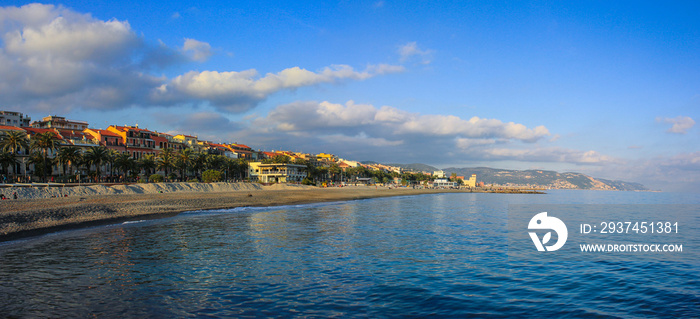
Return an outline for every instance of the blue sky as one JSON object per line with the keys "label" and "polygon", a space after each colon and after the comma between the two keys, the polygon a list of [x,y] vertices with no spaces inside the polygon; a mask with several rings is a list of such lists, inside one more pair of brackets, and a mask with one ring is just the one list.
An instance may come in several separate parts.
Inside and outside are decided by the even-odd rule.
{"label": "blue sky", "polygon": [[700,116],[700,2],[590,1],[582,2],[408,1],[293,1],[285,2],[155,1],[125,4],[102,1],[71,1],[37,4],[5,0],[0,15],[0,109],[21,111],[36,119],[51,114],[89,122],[91,127],[103,128],[111,124],[134,124],[158,131],[191,134],[213,141],[244,143],[256,149],[333,153],[348,159],[463,167],[480,166],[515,169],[542,169],[583,172],[596,177],[640,182],[659,190],[700,190],[700,131],[695,123]]}

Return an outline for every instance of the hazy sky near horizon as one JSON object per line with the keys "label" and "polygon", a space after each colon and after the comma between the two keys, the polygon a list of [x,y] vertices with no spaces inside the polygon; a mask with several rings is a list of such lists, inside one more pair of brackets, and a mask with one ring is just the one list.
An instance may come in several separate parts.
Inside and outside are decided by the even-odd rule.
{"label": "hazy sky near horizon", "polygon": [[5,0],[0,8],[0,110],[21,111],[36,120],[50,114],[88,122],[94,128],[128,124],[159,131],[192,134],[211,141],[244,143],[256,149],[333,153],[348,159],[401,163],[425,163],[440,167],[488,166],[496,168],[577,171],[604,178],[638,182],[663,190],[700,189],[700,131],[695,123],[700,117],[700,2],[602,1],[569,2],[551,1],[320,1],[220,2],[150,1],[126,4],[112,1],[67,1],[40,4]]}

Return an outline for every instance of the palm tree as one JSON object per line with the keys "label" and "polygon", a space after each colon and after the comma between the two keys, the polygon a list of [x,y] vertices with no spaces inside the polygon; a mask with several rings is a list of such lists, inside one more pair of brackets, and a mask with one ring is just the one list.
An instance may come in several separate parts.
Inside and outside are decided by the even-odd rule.
{"label": "palm tree", "polygon": [[157,165],[156,162],[155,155],[151,154],[146,154],[140,159],[139,163],[140,167],[144,169],[147,179],[151,176],[151,171],[155,169]]}
{"label": "palm tree", "polygon": [[21,149],[29,149],[29,144],[26,133],[18,131],[10,131],[0,136],[0,147],[5,151],[7,151],[13,154],[17,153]]}
{"label": "palm tree", "polygon": [[59,149],[56,157],[58,161],[63,167],[63,175],[66,176],[66,166],[69,166],[71,175],[73,170],[72,169],[74,164],[80,161],[82,156],[81,152],[79,148],[74,146],[70,146],[68,147],[63,147]]}
{"label": "palm tree", "polygon": [[85,161],[89,170],[92,165],[95,165],[97,174],[96,175],[96,182],[99,182],[99,178],[101,177],[101,166],[109,160],[109,156],[110,152],[105,146],[96,146],[88,149],[88,150],[84,156]]}
{"label": "palm tree", "polygon": [[242,179],[246,178],[249,165],[247,160],[246,160],[242,158],[240,159],[238,159],[238,163],[237,165],[239,174],[241,179]]}
{"label": "palm tree", "polygon": [[107,160],[107,164],[109,164],[109,175],[112,179],[115,174],[114,172],[115,164],[116,160],[121,153],[120,152],[113,149],[109,149],[109,155]]}
{"label": "palm tree", "polygon": [[204,167],[207,161],[208,154],[201,152],[197,152],[192,155],[191,159],[192,167],[195,173],[195,177],[200,180],[200,173],[201,171]]}
{"label": "palm tree", "polygon": [[43,157],[43,179],[45,183],[47,180],[47,175],[51,168],[48,164],[48,154],[50,151],[54,151],[58,148],[60,144],[57,137],[55,133],[51,132],[43,132],[35,135],[31,140],[31,148],[41,150]]}
{"label": "palm tree", "polygon": [[[4,151],[8,152],[14,156],[22,149],[29,150],[29,144],[26,133],[19,131],[11,131],[0,135],[0,148]],[[13,169],[13,179],[17,178],[16,177],[16,165],[12,165]]]}
{"label": "palm tree", "polygon": [[185,175],[187,172],[188,167],[192,161],[193,155],[193,151],[189,148],[185,148],[187,149],[180,150],[176,155],[176,166],[180,169],[181,173],[181,177],[182,181],[185,181]]}
{"label": "palm tree", "polygon": [[32,150],[28,157],[29,158],[28,163],[29,164],[33,164],[34,166],[34,174],[41,173],[41,175],[45,175],[44,172],[46,169],[44,164],[45,164],[44,158],[42,152],[39,150]]}
{"label": "palm tree", "polygon": [[164,150],[157,156],[156,161],[157,169],[164,170],[167,178],[170,173],[170,171],[174,166],[174,153],[172,149],[168,148]]}
{"label": "palm tree", "polygon": [[135,161],[129,154],[125,153],[121,154],[119,154],[116,158],[115,163],[116,167],[122,171],[123,181],[126,182],[126,176],[128,171],[134,168],[136,162]]}
{"label": "palm tree", "polygon": [[3,151],[1,152],[0,153],[0,168],[2,168],[2,170],[7,171],[8,167],[10,166],[14,166],[19,163],[19,162],[12,153],[4,151]]}

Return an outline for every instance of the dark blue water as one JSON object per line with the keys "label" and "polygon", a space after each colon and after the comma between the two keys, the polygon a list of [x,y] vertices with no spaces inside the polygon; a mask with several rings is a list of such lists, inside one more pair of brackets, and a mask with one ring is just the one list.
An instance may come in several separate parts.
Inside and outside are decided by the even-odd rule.
{"label": "dark blue water", "polygon": [[[680,194],[579,191],[551,191],[545,195],[479,194],[447,194],[378,199],[315,205],[186,213],[173,218],[131,223],[53,234],[31,239],[0,244],[0,317],[428,317],[486,316],[491,317],[700,317],[700,197]],[[575,250],[577,225],[567,225],[572,237],[560,254],[537,255],[532,242],[514,243],[512,233],[516,203],[553,208],[560,217],[581,219],[597,207],[617,209],[604,214],[612,219],[669,220],[680,222],[680,232],[642,240],[683,243],[682,253],[639,253],[585,254]]]}

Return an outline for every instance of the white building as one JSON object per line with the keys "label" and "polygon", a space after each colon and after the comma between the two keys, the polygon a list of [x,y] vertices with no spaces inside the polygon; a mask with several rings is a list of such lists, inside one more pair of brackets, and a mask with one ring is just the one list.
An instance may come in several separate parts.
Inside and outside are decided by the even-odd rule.
{"label": "white building", "polygon": [[249,176],[252,181],[259,181],[265,183],[277,183],[300,182],[308,176],[305,165],[278,163],[264,164],[260,162],[249,162]]}
{"label": "white building", "polygon": [[436,171],[434,171],[433,175],[434,177],[439,179],[443,179],[445,178],[445,174],[444,171],[440,170]]}
{"label": "white building", "polygon": [[23,113],[11,111],[0,111],[0,125],[19,127],[29,127],[30,125],[31,117],[23,115]]}
{"label": "white building", "polygon": [[65,117],[55,116],[56,115],[44,117],[41,121],[36,121],[31,124],[32,127],[37,128],[43,128],[48,129],[52,128],[72,130],[81,131],[88,128],[88,123],[84,121],[67,120]]}
{"label": "white building", "polygon": [[438,178],[440,179],[435,179],[435,181],[433,183],[433,187],[438,188],[445,188],[458,187],[458,183],[456,182],[450,182],[448,179],[444,178]]}

